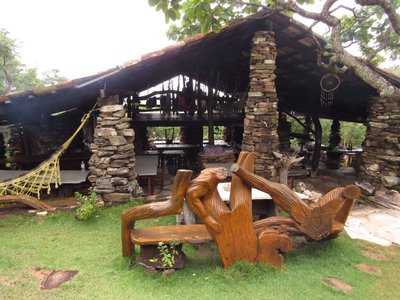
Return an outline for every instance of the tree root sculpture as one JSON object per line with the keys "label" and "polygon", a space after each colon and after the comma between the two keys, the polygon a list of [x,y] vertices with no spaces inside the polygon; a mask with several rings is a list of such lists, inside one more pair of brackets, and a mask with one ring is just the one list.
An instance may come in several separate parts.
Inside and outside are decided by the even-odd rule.
{"label": "tree root sculpture", "polygon": [[274,202],[282,209],[289,214],[295,223],[295,227],[312,240],[321,240],[327,238],[334,237],[343,230],[346,221],[356,199],[360,197],[361,191],[357,186],[351,185],[341,188],[334,189],[319,199],[319,201],[312,205],[308,205],[298,197],[298,195],[285,185],[267,180],[246,170],[236,163],[230,170],[237,175],[248,184],[271,195]]}

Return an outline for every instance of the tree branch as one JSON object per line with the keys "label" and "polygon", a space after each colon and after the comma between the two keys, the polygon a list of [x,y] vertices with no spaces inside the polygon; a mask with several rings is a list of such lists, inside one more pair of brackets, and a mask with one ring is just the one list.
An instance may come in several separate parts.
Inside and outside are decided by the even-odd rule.
{"label": "tree branch", "polygon": [[253,3],[242,1],[236,1],[234,2],[238,5],[247,6],[252,6],[254,7],[267,9],[268,7],[268,6],[260,4]]}
{"label": "tree branch", "polygon": [[[341,23],[340,19],[330,14],[329,12],[331,8],[338,0],[326,0],[321,13],[310,12],[302,8],[293,0],[276,0],[279,6],[298,14],[306,18],[325,23],[327,26],[331,27],[331,41],[333,49],[336,55],[336,61],[344,63],[348,67],[352,68],[356,75],[363,79],[367,83],[378,91],[380,95],[385,97],[397,95],[398,97],[400,94],[400,90],[394,86],[383,77],[372,69],[362,61],[352,56],[344,50],[341,39]],[[375,1],[382,2],[386,0],[355,0],[361,2],[370,2]]]}
{"label": "tree branch", "polygon": [[356,0],[356,3],[362,6],[378,6],[382,8],[388,17],[395,32],[399,35],[400,35],[400,16],[397,14],[396,9],[393,4],[391,0]]}

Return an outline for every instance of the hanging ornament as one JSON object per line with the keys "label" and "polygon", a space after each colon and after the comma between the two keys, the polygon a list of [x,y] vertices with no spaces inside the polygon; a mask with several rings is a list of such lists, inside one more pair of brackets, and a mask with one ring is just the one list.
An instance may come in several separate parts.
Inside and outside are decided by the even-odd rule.
{"label": "hanging ornament", "polygon": [[320,81],[321,92],[321,96],[320,98],[322,107],[331,107],[334,103],[334,94],[335,92],[339,87],[341,83],[340,77],[335,74],[331,73],[326,73],[328,74],[323,75]]}

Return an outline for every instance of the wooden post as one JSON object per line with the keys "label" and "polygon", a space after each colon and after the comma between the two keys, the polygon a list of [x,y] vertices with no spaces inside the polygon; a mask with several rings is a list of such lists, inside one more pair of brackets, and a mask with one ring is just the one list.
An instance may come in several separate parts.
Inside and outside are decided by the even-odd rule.
{"label": "wooden post", "polygon": [[208,109],[207,107],[208,115],[208,137],[209,145],[213,145],[215,144],[214,135],[213,116],[213,106],[215,98],[214,99],[214,94],[213,89],[209,87],[208,90]]}
{"label": "wooden post", "polygon": [[315,142],[313,154],[312,159],[312,175],[315,176],[318,171],[321,154],[322,136],[322,128],[319,117],[315,116],[312,119],[315,129]]}

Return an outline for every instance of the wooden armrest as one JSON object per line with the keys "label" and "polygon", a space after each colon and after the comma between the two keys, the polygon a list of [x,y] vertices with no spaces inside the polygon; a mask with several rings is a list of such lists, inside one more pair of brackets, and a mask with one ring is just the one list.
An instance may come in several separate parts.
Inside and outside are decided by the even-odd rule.
{"label": "wooden armrest", "polygon": [[187,189],[189,185],[192,174],[192,171],[188,170],[178,170],[173,185],[171,192],[171,198],[166,201],[150,203],[130,208],[121,214],[121,232],[123,256],[131,256],[134,246],[130,238],[130,230],[133,229],[136,221],[146,219],[178,214],[183,209],[183,203]]}

